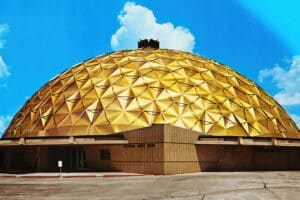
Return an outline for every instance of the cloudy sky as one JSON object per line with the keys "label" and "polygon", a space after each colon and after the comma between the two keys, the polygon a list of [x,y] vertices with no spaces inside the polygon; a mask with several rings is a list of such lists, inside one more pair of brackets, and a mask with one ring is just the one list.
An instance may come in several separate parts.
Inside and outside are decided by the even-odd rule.
{"label": "cloudy sky", "polygon": [[230,0],[222,1],[218,0],[150,1],[124,1],[120,0],[108,1],[91,0],[87,1],[79,0],[1,0],[0,5],[0,136],[13,116],[33,93],[53,77],[73,65],[89,58],[102,54],[123,49],[133,49],[137,47],[137,40],[144,38],[152,38],[160,40],[161,48],[171,48],[195,53],[218,61],[231,67],[257,83],[274,97],[277,101],[283,105],[299,126],[300,119],[300,28],[298,24],[300,19],[300,0]]}

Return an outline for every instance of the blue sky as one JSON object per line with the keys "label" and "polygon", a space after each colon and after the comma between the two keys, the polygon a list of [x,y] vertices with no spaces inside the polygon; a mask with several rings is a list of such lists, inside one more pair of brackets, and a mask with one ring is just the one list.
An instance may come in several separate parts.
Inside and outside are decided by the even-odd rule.
{"label": "blue sky", "polygon": [[300,29],[298,23],[300,16],[299,10],[300,2],[296,0],[230,0],[222,1],[218,0],[152,1],[134,1],[130,3],[121,0],[107,1],[91,0],[87,1],[79,0],[2,0],[0,4],[0,136],[13,116],[33,93],[53,77],[73,65],[91,57],[121,49],[136,48],[136,40],[145,37],[153,37],[160,40],[162,47],[178,49],[195,53],[211,58],[229,66],[256,82],[282,104],[298,124],[300,124],[300,63]]}

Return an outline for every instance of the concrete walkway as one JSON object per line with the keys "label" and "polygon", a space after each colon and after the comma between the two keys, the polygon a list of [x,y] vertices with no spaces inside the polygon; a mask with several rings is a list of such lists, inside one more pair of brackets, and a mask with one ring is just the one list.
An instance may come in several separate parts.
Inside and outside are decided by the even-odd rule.
{"label": "concrete walkway", "polygon": [[[300,171],[281,171],[279,172],[209,172],[167,176],[144,176],[139,174],[112,172],[114,173],[63,173],[65,178],[57,178],[58,173],[38,173],[19,175],[11,178],[5,176],[8,174],[0,174],[0,199],[11,200],[79,200],[85,199],[94,200],[113,200],[117,199],[128,200],[159,200],[163,199],[168,200],[217,200],[221,199],[226,200],[251,200],[256,199],[279,200],[298,200],[300,196]],[[50,175],[56,178],[46,178]]]}
{"label": "concrete walkway", "polygon": [[144,174],[133,173],[119,172],[65,172],[61,173],[51,172],[40,172],[38,173],[32,173],[16,174],[4,173],[0,173],[0,179],[3,178],[19,178],[38,179],[58,178],[106,178],[123,177],[142,176],[147,176]]}

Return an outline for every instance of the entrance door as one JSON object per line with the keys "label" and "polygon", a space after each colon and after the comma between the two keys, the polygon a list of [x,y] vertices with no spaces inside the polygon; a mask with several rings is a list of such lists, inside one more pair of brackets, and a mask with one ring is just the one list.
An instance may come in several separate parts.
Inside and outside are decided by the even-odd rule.
{"label": "entrance door", "polygon": [[87,164],[83,147],[73,147],[75,146],[60,147],[56,146],[58,147],[48,147],[48,169],[51,170],[55,170],[55,172],[58,168],[57,163],[60,159],[61,160],[63,161],[63,165],[62,169],[64,170],[71,171],[79,171],[87,169]]}
{"label": "entrance door", "polygon": [[69,159],[70,165],[72,169],[82,170],[87,169],[87,163],[85,155],[85,153],[82,147],[72,147],[69,152]]}

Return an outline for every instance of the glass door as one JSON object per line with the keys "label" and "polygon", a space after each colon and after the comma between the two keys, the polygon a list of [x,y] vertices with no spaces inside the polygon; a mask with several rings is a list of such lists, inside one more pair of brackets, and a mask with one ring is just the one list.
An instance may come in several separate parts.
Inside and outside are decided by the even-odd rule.
{"label": "glass door", "polygon": [[72,147],[70,150],[70,157],[69,155],[70,161],[70,165],[72,169],[76,170],[80,170],[87,169],[87,164],[84,149],[81,147]]}

